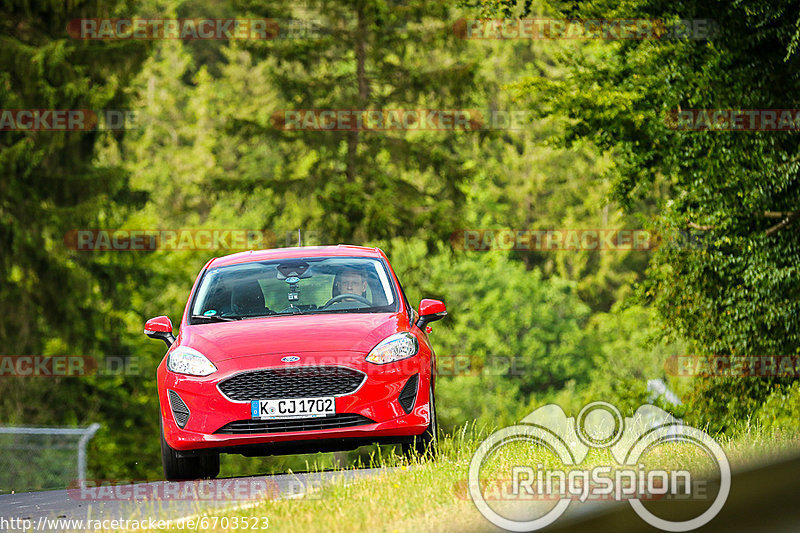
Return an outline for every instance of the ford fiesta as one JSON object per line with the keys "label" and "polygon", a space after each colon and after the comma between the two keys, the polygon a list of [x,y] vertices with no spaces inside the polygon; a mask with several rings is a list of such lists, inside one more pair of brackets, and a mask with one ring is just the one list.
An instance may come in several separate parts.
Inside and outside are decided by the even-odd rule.
{"label": "ford fiesta", "polygon": [[341,245],[333,247],[308,247],[244,252],[210,260],[197,277],[182,318],[177,339],[169,318],[162,316],[146,321],[145,335],[166,341],[169,348],[157,371],[162,430],[161,443],[164,474],[170,480],[217,477],[220,466],[219,453],[237,453],[250,456],[344,450],[372,443],[402,444],[405,453],[434,453],[436,441],[434,354],[428,338],[429,323],[447,315],[442,301],[423,299],[417,312],[411,307],[384,253],[380,249]]}

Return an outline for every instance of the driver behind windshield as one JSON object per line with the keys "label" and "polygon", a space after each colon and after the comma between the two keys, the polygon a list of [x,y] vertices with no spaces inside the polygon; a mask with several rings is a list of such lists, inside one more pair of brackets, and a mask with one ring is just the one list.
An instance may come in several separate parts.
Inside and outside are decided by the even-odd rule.
{"label": "driver behind windshield", "polygon": [[[335,275],[332,290],[332,297],[350,294],[366,298],[367,294],[367,283],[366,276],[360,271],[355,269],[347,268],[339,272]],[[353,298],[342,298],[339,302],[358,302]]]}

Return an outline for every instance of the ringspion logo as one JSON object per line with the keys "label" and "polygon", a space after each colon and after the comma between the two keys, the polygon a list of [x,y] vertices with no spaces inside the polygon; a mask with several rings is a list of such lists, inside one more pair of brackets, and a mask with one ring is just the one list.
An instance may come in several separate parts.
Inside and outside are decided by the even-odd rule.
{"label": "ringspion logo", "polygon": [[[654,527],[673,532],[690,531],[707,523],[717,515],[726,502],[731,483],[730,465],[724,452],[717,442],[701,430],[685,425],[665,411],[651,405],[640,406],[632,417],[623,417],[617,408],[606,402],[593,402],[583,407],[577,417],[568,417],[559,406],[552,404],[536,409],[516,425],[499,430],[485,439],[473,455],[469,470],[468,483],[469,494],[479,512],[495,526],[511,531],[534,531],[550,525],[562,515],[574,500],[607,499],[626,501],[643,520]],[[689,469],[651,468],[644,464],[644,457],[655,448],[670,443],[683,443],[694,446],[715,462],[720,476],[720,488],[709,507],[692,519],[673,521],[662,519],[645,507],[641,501],[664,498],[679,506],[697,485]],[[511,493],[503,496],[504,500],[515,499],[522,504],[519,510],[509,506],[491,507],[487,493],[499,478],[490,476],[488,488],[483,470],[496,473],[498,462],[502,467],[505,456],[511,458],[510,472],[499,479],[511,478]],[[564,468],[553,467],[551,462],[543,460],[537,465],[519,464],[512,458],[521,456],[507,451],[519,446],[548,451]],[[580,468],[591,449],[608,449],[616,464]],[[557,500],[556,504],[543,509],[530,507],[530,499]],[[519,519],[522,508],[532,519]]]}

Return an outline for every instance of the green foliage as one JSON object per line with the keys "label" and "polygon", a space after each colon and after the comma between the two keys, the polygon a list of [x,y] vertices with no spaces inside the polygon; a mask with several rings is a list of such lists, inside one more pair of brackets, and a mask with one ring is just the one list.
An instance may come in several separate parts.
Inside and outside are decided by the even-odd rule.
{"label": "green foliage", "polygon": [[[142,194],[131,187],[127,174],[119,165],[98,163],[95,159],[97,143],[118,144],[121,138],[110,132],[0,131],[0,242],[3,246],[0,261],[0,352],[13,355],[30,354],[94,356],[102,362],[106,355],[128,356],[134,350],[123,330],[129,289],[142,279],[140,270],[131,257],[96,255],[71,251],[65,245],[64,235],[71,229],[112,227],[146,200]],[[0,10],[0,109],[124,109],[126,105],[124,90],[146,56],[147,48],[141,41],[109,44],[71,39],[65,32],[70,19],[128,14],[135,4],[131,2],[74,1],[66,4],[55,2],[5,2]],[[0,408],[4,425],[84,425],[98,420],[127,448],[147,448],[144,435],[125,432],[124,426],[135,427],[139,414],[134,404],[151,391],[148,383],[118,378],[115,383],[73,378],[4,378],[0,379]]]}
{"label": "green foliage", "polygon": [[393,243],[392,260],[399,277],[404,281],[408,297],[414,302],[427,297],[441,299],[448,305],[448,318],[433,325],[431,340],[437,352],[440,375],[437,385],[440,396],[439,411],[442,427],[452,428],[466,420],[477,419],[489,423],[512,422],[520,415],[519,409],[532,398],[562,387],[568,382],[584,384],[590,380],[594,367],[596,346],[585,328],[590,309],[577,297],[573,283],[558,279],[545,280],[538,269],[526,270],[524,264],[510,259],[502,252],[480,253],[441,253],[425,258],[426,250],[422,242],[412,245]]}
{"label": "green foliage", "polygon": [[647,390],[648,380],[661,379],[679,396],[686,392],[686,385],[679,380],[667,375],[665,364],[670,356],[683,354],[685,349],[682,343],[665,344],[657,341],[658,333],[653,310],[636,305],[626,307],[618,303],[610,313],[599,313],[592,316],[589,329],[600,351],[597,360],[597,375],[603,379],[595,379],[579,396],[583,404],[605,398],[612,398],[618,407],[632,411],[646,403],[655,403],[667,410],[674,411],[676,407],[664,402],[664,398],[654,398],[652,393]]}
{"label": "green foliage", "polygon": [[[748,418],[776,428],[796,421],[797,386],[786,381],[742,380],[689,382],[664,375],[666,357],[687,353],[797,354],[799,305],[797,220],[766,233],[781,220],[764,213],[798,209],[796,135],[780,133],[694,133],[669,130],[663,115],[674,108],[793,108],[786,98],[797,86],[797,8],[789,3],[738,2],[713,12],[699,2],[675,4],[638,0],[617,6],[609,2],[463,2],[465,9],[422,1],[400,3],[381,0],[288,2],[144,1],[138,6],[127,2],[11,3],[1,8],[0,99],[3,108],[134,108],[139,127],[122,135],[108,133],[0,132],[0,243],[0,340],[3,352],[135,356],[138,375],[0,381],[3,424],[104,425],[89,449],[91,475],[103,478],[160,478],[155,371],[165,348],[140,334],[145,319],[165,313],[178,323],[194,276],[209,258],[230,251],[74,252],[63,246],[63,234],[74,228],[174,229],[183,228],[272,230],[281,246],[287,230],[317,231],[323,244],[349,243],[381,246],[387,252],[413,304],[425,297],[444,299],[451,315],[433,325],[431,340],[445,371],[438,378],[440,424],[449,431],[471,421],[487,427],[509,424],[539,405],[554,401],[572,409],[602,398],[630,410],[652,399],[646,380],[661,378],[689,404],[669,408],[692,423],[733,432]],[[461,16],[517,16],[527,11],[535,15],[606,18],[716,18],[722,33],[712,41],[607,42],[469,41],[457,38],[452,23]],[[64,35],[67,19],[132,14],[155,17],[264,17],[311,20],[324,31],[317,37],[259,42],[164,41],[152,43],[76,41]],[[297,109],[405,109],[532,109],[537,117],[519,131],[435,132],[332,132],[279,130],[273,121],[275,111]],[[702,227],[703,247],[664,246],[657,251],[473,252],[452,249],[451,232],[466,229],[545,229],[650,228],[664,233],[686,230],[689,223]],[[223,474],[294,470],[364,459],[371,449],[347,455],[225,460]],[[445,376],[455,356],[469,360],[468,375]],[[640,283],[638,303],[629,298]]]}
{"label": "green foliage", "polygon": [[797,428],[797,422],[800,417],[800,382],[795,382],[788,386],[777,386],[767,399],[759,410],[757,419],[764,428],[773,429]]}
{"label": "green foliage", "polygon": [[[557,11],[574,18],[642,18],[675,21],[678,17],[716,19],[717,33],[711,40],[626,41],[577,45],[562,60],[568,74],[558,79],[531,77],[517,85],[518,95],[543,102],[543,112],[562,117],[569,126],[560,138],[565,145],[589,138],[615,158],[613,196],[631,212],[666,186],[669,200],[660,203],[652,227],[665,232],[684,231],[694,225],[705,230],[703,247],[662,247],[655,255],[642,294],[658,311],[668,336],[691,339],[697,353],[728,354],[794,354],[800,341],[800,274],[796,266],[800,257],[800,244],[791,214],[775,217],[769,213],[796,211],[800,197],[797,135],[781,132],[671,131],[666,113],[682,109],[770,109],[795,107],[787,96],[798,88],[798,6],[790,2],[739,2],[713,7],[703,2],[666,3],[643,0],[618,5],[608,2],[550,2]],[[699,382],[695,405],[700,412],[719,418],[740,419],[762,401],[779,381]]]}
{"label": "green foliage", "polygon": [[[3,131],[0,135],[0,164],[4,170],[0,192],[0,239],[4,251],[0,258],[0,310],[5,318],[0,323],[0,341],[6,353],[41,353],[44,337],[62,337],[71,348],[90,349],[99,346],[94,331],[105,318],[99,311],[105,298],[114,298],[114,286],[95,282],[101,276],[125,276],[131,266],[120,262],[96,261],[91,257],[67,253],[63,245],[65,232],[76,227],[103,227],[121,217],[126,209],[135,208],[143,199],[128,187],[127,176],[119,167],[99,165],[92,161],[97,131],[70,132]],[[123,86],[136,71],[146,51],[140,42],[108,49],[91,42],[71,39],[64,33],[68,20],[82,16],[114,13],[114,9],[130,9],[130,3],[108,3],[101,8],[97,2],[71,2],[68,8],[54,8],[47,3],[6,2],[2,10],[0,69],[0,106],[4,109],[103,109],[123,107]],[[71,292],[86,296],[76,299],[62,296]],[[90,286],[103,295],[99,298],[91,296]],[[107,203],[115,203],[120,209],[105,209]]]}
{"label": "green foliage", "polygon": [[[255,62],[265,66],[266,82],[279,94],[268,108],[280,117],[282,110],[471,109],[483,104],[486,83],[480,77],[477,54],[464,53],[464,43],[455,36],[447,22],[456,14],[444,4],[416,1],[401,4],[379,0],[349,2],[309,1],[299,8],[291,2],[242,2],[242,8],[254,16],[273,16],[311,20],[323,29],[320,38],[275,40],[248,44]],[[280,161],[264,169],[262,180],[268,180],[270,188],[283,194],[294,193],[325,213],[321,220],[314,220],[333,242],[358,243],[401,236],[418,236],[432,243],[445,239],[455,229],[463,199],[460,185],[471,177],[462,156],[470,135],[451,131],[387,132],[339,131],[283,131],[261,114],[240,115],[234,123],[243,142],[264,141],[273,143]],[[227,175],[222,186],[240,189],[251,187],[252,181],[247,176]],[[304,226],[312,220],[311,214],[304,215]]]}

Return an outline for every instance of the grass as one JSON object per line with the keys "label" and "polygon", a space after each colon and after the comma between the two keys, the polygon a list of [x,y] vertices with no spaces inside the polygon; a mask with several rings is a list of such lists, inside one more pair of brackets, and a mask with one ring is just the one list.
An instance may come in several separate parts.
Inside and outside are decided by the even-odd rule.
{"label": "grass", "polygon": [[[335,479],[316,491],[296,499],[264,500],[246,508],[204,511],[210,517],[268,517],[270,531],[316,531],[335,532],[368,531],[402,532],[411,531],[485,531],[489,524],[478,512],[466,492],[466,480],[472,455],[489,430],[466,424],[457,434],[441,437],[438,458],[433,461],[409,460],[398,455],[379,452],[371,458],[371,464],[355,465],[379,467],[382,471],[373,476],[356,480]],[[735,437],[720,440],[734,470],[773,459],[800,450],[800,435],[796,432],[785,432],[748,426]],[[669,444],[647,455],[645,463],[674,466],[688,469],[693,473],[714,473],[713,464],[694,447],[682,444]],[[553,462],[551,455],[541,449],[528,446],[510,446],[494,456],[487,465],[487,473],[508,480],[510,464],[533,465]],[[611,457],[606,450],[592,450],[579,468],[613,464]],[[221,527],[206,529],[210,531],[226,531]],[[175,527],[172,531],[186,531]]]}

